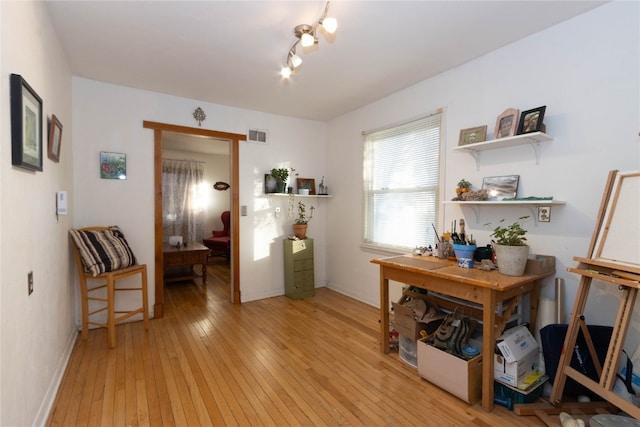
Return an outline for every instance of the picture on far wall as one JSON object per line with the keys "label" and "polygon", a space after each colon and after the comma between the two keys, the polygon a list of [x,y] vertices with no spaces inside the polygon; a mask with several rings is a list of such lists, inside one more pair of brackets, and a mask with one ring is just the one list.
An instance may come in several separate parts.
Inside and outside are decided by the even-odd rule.
{"label": "picture on far wall", "polygon": [[519,109],[510,108],[505,110],[502,114],[498,116],[496,123],[495,132],[495,139],[514,136],[518,125]]}
{"label": "picture on far wall", "polygon": [[42,144],[43,132],[42,128],[43,116],[43,104],[42,100],[26,81],[19,74],[10,74],[10,101],[12,145],[12,165],[35,171],[43,171]]}
{"label": "picture on far wall", "polygon": [[61,138],[63,126],[54,113],[51,119],[49,128],[48,149],[48,157],[55,162],[59,162],[60,151],[61,147]]}
{"label": "picture on far wall", "polygon": [[543,122],[546,106],[542,106],[537,108],[525,111],[521,113],[517,134],[524,134],[534,132],[544,131],[543,128],[544,127]]}
{"label": "picture on far wall", "polygon": [[100,152],[100,177],[103,179],[118,179],[122,180],[126,179],[126,154],[122,153],[106,152]]}

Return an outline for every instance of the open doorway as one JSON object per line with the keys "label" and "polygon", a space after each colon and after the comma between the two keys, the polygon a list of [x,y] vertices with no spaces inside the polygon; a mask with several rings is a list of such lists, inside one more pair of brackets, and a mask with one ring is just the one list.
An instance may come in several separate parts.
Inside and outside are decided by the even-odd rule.
{"label": "open doorway", "polygon": [[232,303],[240,303],[239,274],[239,200],[238,191],[239,175],[238,171],[239,159],[239,142],[247,139],[245,135],[159,123],[144,121],[142,127],[154,130],[154,232],[155,272],[155,294],[154,317],[159,318],[164,316],[164,274],[162,240],[162,148],[163,134],[168,132],[188,135],[192,135],[227,141],[230,147],[229,152],[230,156],[231,214],[231,286],[230,294]]}

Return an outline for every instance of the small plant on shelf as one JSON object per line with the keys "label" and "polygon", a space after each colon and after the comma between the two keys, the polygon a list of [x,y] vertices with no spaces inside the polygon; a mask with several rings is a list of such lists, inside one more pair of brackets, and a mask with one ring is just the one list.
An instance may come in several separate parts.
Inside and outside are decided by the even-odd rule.
{"label": "small plant on shelf", "polygon": [[[506,226],[497,226],[490,235],[491,237],[495,237],[497,244],[507,246],[526,246],[526,236],[527,230],[521,227],[520,222],[529,218],[529,216],[521,216],[517,221],[510,225]],[[498,222],[502,224],[505,220],[504,218]],[[488,223],[484,225],[490,226],[490,224]]]}
{"label": "small plant on shelf", "polygon": [[289,170],[286,168],[275,168],[271,169],[270,174],[276,181],[281,182],[286,182],[288,178],[289,174]]}

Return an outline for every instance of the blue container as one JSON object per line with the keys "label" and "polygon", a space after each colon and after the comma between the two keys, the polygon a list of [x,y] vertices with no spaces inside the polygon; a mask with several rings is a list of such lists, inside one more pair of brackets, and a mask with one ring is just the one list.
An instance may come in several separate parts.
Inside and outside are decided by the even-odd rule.
{"label": "blue container", "polygon": [[477,248],[476,245],[471,245],[453,244],[454,251],[457,258],[460,259],[462,258],[467,259],[473,259],[476,248]]}

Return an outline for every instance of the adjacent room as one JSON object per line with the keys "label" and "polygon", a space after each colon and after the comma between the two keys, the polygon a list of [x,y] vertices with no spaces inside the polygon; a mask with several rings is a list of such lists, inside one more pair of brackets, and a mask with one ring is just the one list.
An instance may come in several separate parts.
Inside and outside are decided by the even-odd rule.
{"label": "adjacent room", "polygon": [[640,268],[640,3],[633,1],[89,1],[0,1],[1,84],[0,222],[0,425],[398,425],[469,426],[617,425],[639,421],[640,408],[640,315],[636,305]]}

